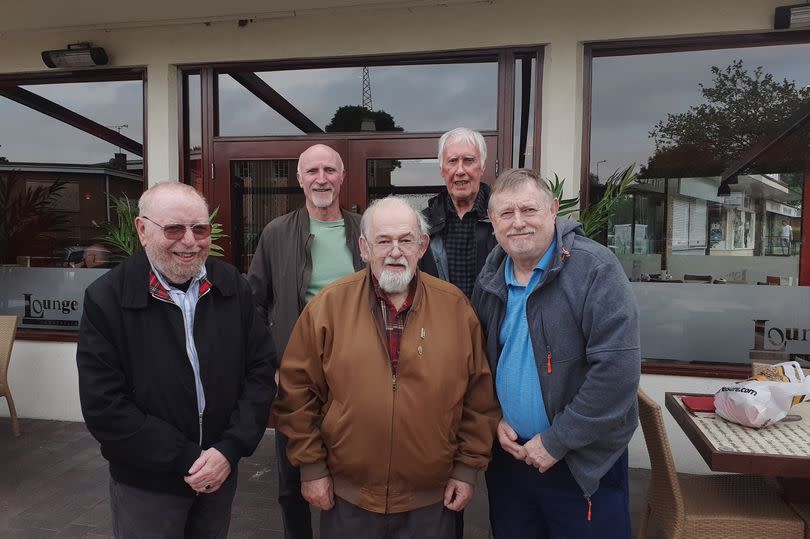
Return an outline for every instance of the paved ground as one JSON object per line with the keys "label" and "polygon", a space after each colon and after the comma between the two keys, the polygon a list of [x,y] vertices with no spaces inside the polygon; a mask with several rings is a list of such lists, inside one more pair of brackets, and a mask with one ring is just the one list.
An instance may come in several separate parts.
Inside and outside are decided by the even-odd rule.
{"label": "paved ground", "polygon": [[[87,432],[83,423],[36,420],[21,420],[23,435],[16,439],[12,436],[10,420],[0,417],[0,538],[100,538],[112,537],[108,500],[108,475],[106,462],[100,455],[97,444]],[[239,486],[234,504],[230,537],[276,539],[283,538],[279,506],[276,502],[277,478],[275,467],[273,430],[269,430],[254,456],[240,463]],[[485,539],[489,538],[486,490],[482,482],[465,514],[465,539]],[[649,474],[647,470],[632,469],[630,474],[631,488],[631,512],[634,524],[638,522]]]}

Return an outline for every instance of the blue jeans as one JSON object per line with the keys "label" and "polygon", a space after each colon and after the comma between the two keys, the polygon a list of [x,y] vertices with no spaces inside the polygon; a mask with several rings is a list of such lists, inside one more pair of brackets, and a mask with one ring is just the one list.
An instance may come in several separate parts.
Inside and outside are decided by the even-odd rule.
{"label": "blue jeans", "polygon": [[544,473],[516,459],[502,449],[496,439],[493,451],[493,459],[486,474],[492,531],[495,539],[544,539],[548,538],[597,539],[629,539],[631,534],[628,480],[628,455],[627,450],[601,480],[599,488],[590,498],[590,521],[588,516],[589,504],[564,461],[560,461]]}

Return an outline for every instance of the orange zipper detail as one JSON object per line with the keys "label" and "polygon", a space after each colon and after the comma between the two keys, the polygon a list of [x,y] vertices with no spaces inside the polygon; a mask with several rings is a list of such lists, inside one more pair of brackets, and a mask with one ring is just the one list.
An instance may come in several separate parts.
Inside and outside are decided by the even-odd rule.
{"label": "orange zipper detail", "polygon": [[550,374],[552,373],[552,365],[551,360],[552,356],[551,355],[550,348],[547,347],[547,373]]}
{"label": "orange zipper detail", "polygon": [[589,497],[588,500],[588,504],[587,521],[589,522],[591,521],[592,513],[592,503]]}

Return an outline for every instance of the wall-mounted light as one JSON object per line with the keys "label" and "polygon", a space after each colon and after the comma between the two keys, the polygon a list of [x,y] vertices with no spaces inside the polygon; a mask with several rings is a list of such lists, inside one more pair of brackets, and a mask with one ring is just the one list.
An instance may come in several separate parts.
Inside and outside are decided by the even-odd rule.
{"label": "wall-mounted light", "polygon": [[68,68],[91,67],[101,65],[106,65],[108,62],[108,57],[105,51],[102,47],[93,47],[90,43],[84,42],[80,43],[69,44],[66,49],[43,51],[41,54],[43,61],[49,68]]}
{"label": "wall-mounted light", "polygon": [[797,5],[779,7],[775,8],[774,23],[774,29],[791,29],[810,28],[810,4],[805,3]]}

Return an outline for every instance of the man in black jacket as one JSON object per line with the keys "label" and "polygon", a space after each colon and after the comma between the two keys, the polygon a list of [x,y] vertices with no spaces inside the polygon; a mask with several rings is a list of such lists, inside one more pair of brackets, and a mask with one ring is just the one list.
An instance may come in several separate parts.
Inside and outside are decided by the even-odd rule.
{"label": "man in black jacket", "polygon": [[490,187],[481,183],[487,155],[486,145],[482,134],[466,128],[460,127],[443,134],[439,141],[438,156],[441,174],[448,189],[429,200],[428,206],[423,212],[430,225],[430,248],[420,263],[421,270],[450,282],[460,288],[467,296],[471,296],[475,281],[489,253],[497,243],[487,213]]}
{"label": "man in black jacket", "polygon": [[272,341],[255,309],[249,285],[232,266],[208,258],[211,228],[206,200],[190,186],[169,181],[152,187],[142,195],[135,224],[143,249],[93,283],[86,291],[77,351],[81,407],[88,429],[100,443],[102,455],[109,461],[111,506],[115,536],[119,538],[152,537],[226,538],[240,458],[252,454],[263,435],[275,386],[272,366],[276,361]]}

